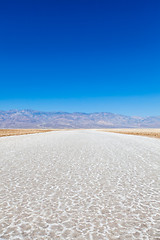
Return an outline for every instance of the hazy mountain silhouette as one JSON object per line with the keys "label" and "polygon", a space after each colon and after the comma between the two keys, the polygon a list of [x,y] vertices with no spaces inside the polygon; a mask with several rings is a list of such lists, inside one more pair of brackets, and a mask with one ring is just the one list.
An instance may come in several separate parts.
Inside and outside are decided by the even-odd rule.
{"label": "hazy mountain silhouette", "polygon": [[89,113],[85,113],[77,112],[73,113],[63,112],[48,112],[29,110],[11,110],[9,111],[0,111],[0,128],[129,128],[160,128],[160,116],[150,117],[134,117],[117,114],[105,112]]}

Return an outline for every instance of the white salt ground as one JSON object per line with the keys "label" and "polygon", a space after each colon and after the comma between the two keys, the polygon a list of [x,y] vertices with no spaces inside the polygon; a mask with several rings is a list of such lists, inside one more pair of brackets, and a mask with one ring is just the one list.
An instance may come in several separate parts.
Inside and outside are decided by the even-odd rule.
{"label": "white salt ground", "polygon": [[101,132],[90,130],[77,130],[71,131],[53,132],[22,136],[17,136],[0,138],[0,237],[4,239],[15,240],[66,240],[75,239],[94,240],[135,239],[156,240],[160,239],[160,140],[143,137]]}

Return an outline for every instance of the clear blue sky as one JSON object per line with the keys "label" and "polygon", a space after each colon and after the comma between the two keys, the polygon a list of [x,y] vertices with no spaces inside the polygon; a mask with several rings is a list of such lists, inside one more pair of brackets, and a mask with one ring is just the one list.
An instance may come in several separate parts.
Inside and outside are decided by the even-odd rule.
{"label": "clear blue sky", "polygon": [[93,112],[102,111],[120,113],[128,115],[160,115],[160,0],[154,0],[64,0],[42,0],[5,0],[0,3],[0,110],[31,108],[36,110],[57,111],[74,111]]}

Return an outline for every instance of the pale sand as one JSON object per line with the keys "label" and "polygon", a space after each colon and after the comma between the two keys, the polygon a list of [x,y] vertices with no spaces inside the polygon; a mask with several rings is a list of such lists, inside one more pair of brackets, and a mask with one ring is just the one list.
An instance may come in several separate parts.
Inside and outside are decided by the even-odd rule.
{"label": "pale sand", "polygon": [[74,239],[81,240],[113,240],[117,239],[126,240],[137,239],[156,240],[160,239],[160,180],[159,176],[160,170],[160,143],[159,139],[100,132],[91,130],[76,130],[74,131],[61,131],[30,135],[9,137],[0,138],[0,237],[9,240],[70,240]]}

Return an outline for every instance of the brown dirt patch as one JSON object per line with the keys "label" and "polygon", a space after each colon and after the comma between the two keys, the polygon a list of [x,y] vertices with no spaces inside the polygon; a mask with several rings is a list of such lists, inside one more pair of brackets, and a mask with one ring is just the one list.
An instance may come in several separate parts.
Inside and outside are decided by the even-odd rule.
{"label": "brown dirt patch", "polygon": [[0,129],[0,137],[8,136],[19,135],[33,134],[38,133],[48,132],[53,131],[58,131],[54,129]]}
{"label": "brown dirt patch", "polygon": [[144,136],[158,138],[160,138],[160,129],[101,129],[101,131],[108,132],[118,133],[123,134],[135,135]]}

